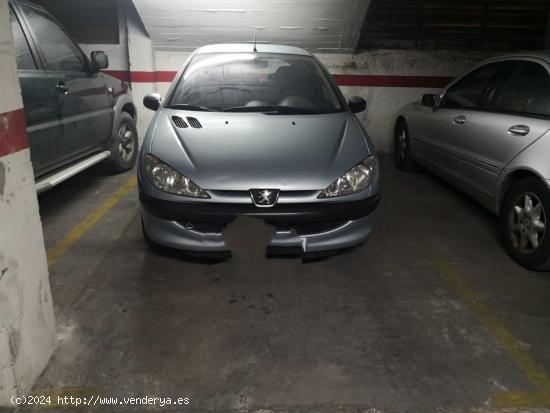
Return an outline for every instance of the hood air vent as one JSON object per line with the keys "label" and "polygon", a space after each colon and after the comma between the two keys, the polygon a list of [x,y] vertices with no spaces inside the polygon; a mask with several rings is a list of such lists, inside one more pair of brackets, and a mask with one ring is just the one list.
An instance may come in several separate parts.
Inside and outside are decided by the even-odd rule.
{"label": "hood air vent", "polygon": [[199,129],[203,127],[202,126],[201,124],[196,118],[192,117],[187,117],[187,121],[188,121],[191,127]]}
{"label": "hood air vent", "polygon": [[181,128],[188,128],[188,126],[186,122],[180,117],[176,116],[172,116],[172,120],[176,126],[176,127]]}

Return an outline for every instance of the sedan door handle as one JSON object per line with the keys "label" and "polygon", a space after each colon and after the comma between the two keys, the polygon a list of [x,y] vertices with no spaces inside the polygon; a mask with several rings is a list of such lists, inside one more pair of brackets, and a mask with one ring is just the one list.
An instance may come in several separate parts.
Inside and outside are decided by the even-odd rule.
{"label": "sedan door handle", "polygon": [[514,125],[508,129],[508,132],[514,135],[523,136],[527,135],[530,131],[530,128],[526,125]]}
{"label": "sedan door handle", "polygon": [[458,116],[454,118],[453,119],[453,123],[460,125],[466,123],[467,119],[465,116]]}
{"label": "sedan door handle", "polygon": [[69,89],[66,85],[65,82],[61,81],[56,85],[56,89],[63,95],[67,95],[69,93]]}

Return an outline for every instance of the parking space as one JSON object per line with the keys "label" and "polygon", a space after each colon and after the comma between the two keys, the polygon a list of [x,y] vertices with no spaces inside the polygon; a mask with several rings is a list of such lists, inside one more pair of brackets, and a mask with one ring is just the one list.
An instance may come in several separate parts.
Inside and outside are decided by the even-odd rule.
{"label": "parking space", "polygon": [[441,0],[0,0],[0,397],[0,413],[146,413],[550,413],[550,0],[495,0],[456,2]]}
{"label": "parking space", "polygon": [[[550,289],[548,276],[523,270],[507,256],[500,246],[498,221],[479,205],[429,173],[405,174],[395,169],[390,157],[382,158],[382,203],[376,217],[378,224],[369,244],[317,261],[303,263],[298,259],[268,259],[237,256],[223,262],[204,262],[167,250],[151,250],[142,238],[136,191],[132,188],[49,267],[61,341],[51,361],[34,388],[37,393],[70,388],[76,394],[189,396],[193,411],[289,412],[442,411],[530,407],[530,411],[549,406],[550,316],[547,301]],[[49,251],[76,225],[91,214],[131,177],[131,173],[110,180],[93,168],[66,186],[54,189],[39,199]]]}

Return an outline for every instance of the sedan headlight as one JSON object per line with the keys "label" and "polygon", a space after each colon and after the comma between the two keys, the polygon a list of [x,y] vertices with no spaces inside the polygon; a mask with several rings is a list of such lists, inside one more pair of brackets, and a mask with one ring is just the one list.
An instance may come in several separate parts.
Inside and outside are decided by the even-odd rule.
{"label": "sedan headlight", "polygon": [[357,193],[366,189],[375,181],[378,173],[378,164],[375,156],[370,156],[344,174],[321,193],[317,198],[330,198]]}
{"label": "sedan headlight", "polygon": [[144,161],[145,169],[145,173],[150,182],[157,188],[163,191],[179,195],[198,198],[211,198],[208,194],[191,180],[150,154],[146,156]]}

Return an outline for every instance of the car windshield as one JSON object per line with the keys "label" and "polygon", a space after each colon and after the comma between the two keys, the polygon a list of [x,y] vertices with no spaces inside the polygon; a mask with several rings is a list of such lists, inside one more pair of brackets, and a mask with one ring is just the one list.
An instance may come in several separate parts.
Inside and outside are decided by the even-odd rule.
{"label": "car windshield", "polygon": [[195,56],[186,69],[170,97],[167,107],[180,108],[190,110],[210,110],[232,112],[259,112],[287,114],[306,114],[340,112],[344,108],[336,91],[318,62],[311,57],[299,55],[266,53],[254,53],[231,53],[199,54]]}

